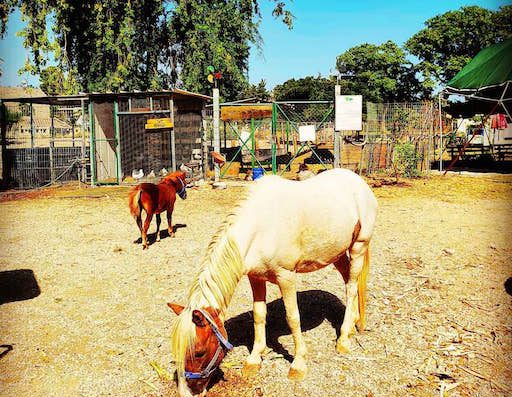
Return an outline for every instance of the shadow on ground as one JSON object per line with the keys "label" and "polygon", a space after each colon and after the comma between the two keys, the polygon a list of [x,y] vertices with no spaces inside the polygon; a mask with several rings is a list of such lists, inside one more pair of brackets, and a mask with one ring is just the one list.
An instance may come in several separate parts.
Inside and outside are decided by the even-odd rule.
{"label": "shadow on ground", "polygon": [[18,269],[20,270],[4,271],[0,271],[0,304],[23,300],[32,299],[40,295],[41,292],[33,271],[29,269]]}
{"label": "shadow on ground", "polygon": [[[326,319],[335,330],[338,338],[345,311],[345,307],[338,297],[328,292],[317,290],[306,291],[298,292],[297,296],[301,322],[301,328],[303,332],[317,327]],[[267,323],[266,327],[267,345],[269,347],[289,361],[293,361],[291,354],[279,343],[278,338],[284,335],[289,335],[290,331],[286,321],[286,316],[282,298],[267,304]],[[251,311],[239,315],[226,321],[225,326],[230,342],[235,346],[245,346],[251,351],[254,339],[253,316],[253,312]]]}

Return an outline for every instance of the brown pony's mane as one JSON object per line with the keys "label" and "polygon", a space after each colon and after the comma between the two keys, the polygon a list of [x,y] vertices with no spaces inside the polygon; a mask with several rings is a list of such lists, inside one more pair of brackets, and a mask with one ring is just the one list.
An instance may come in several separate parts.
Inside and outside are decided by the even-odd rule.
{"label": "brown pony's mane", "polygon": [[170,173],[163,177],[160,183],[169,183],[173,184],[177,189],[181,188],[178,179],[182,179],[180,180],[185,184],[186,177],[186,173],[182,171],[176,171],[171,173]]}

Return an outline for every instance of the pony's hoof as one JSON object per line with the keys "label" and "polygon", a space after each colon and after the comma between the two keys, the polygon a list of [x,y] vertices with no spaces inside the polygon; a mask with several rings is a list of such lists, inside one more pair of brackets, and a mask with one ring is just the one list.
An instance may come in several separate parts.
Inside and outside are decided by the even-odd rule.
{"label": "pony's hoof", "polygon": [[350,352],[349,344],[348,341],[344,341],[338,340],[336,346],[336,351],[341,354],[346,354]]}
{"label": "pony's hoof", "polygon": [[362,320],[358,320],[357,322],[356,320],[355,327],[357,328],[358,332],[363,332],[366,326],[366,321]]}
{"label": "pony's hoof", "polygon": [[147,245],[143,245],[143,250],[148,249],[149,246]]}
{"label": "pony's hoof", "polygon": [[257,375],[259,371],[260,367],[260,365],[258,364],[249,364],[247,363],[243,366],[242,371],[242,375],[247,378],[253,377]]}
{"label": "pony's hoof", "polygon": [[299,368],[290,367],[289,373],[288,374],[288,378],[292,380],[298,381],[302,381],[305,377],[307,373],[307,369],[297,369]]}

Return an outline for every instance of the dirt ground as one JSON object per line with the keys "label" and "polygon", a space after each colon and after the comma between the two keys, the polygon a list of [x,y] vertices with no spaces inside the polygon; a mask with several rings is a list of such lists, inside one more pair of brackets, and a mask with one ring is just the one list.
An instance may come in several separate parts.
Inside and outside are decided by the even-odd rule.
{"label": "dirt ground", "polygon": [[[512,275],[510,227],[512,218],[512,176],[448,176],[411,180],[407,186],[374,187],[381,208],[373,241],[368,303],[368,329],[352,339],[352,353],[343,356],[336,353],[335,342],[344,311],[345,289],[340,275],[332,267],[299,276],[298,294],[304,335],[309,347],[309,373],[304,381],[295,383],[286,377],[293,348],[277,286],[269,286],[267,331],[269,348],[257,379],[243,379],[241,367],[252,343],[252,299],[247,279],[242,279],[229,308],[226,327],[234,347],[222,364],[222,373],[210,389],[208,396],[512,396],[512,343],[511,298],[504,286]],[[186,293],[211,236],[235,203],[243,196],[247,186],[240,183],[220,192],[207,186],[189,192],[188,200],[177,202],[173,221],[180,225],[174,238],[164,238],[145,251],[135,242],[139,233],[126,205],[128,188],[56,188],[29,193],[3,194],[0,205],[0,396],[176,396],[168,338],[173,315],[165,304],[169,301],[185,303]]]}

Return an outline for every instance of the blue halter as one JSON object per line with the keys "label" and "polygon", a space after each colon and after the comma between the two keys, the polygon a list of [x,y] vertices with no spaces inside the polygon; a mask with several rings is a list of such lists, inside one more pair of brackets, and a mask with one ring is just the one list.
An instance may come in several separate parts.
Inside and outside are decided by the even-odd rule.
{"label": "blue halter", "polygon": [[217,368],[216,363],[222,351],[227,351],[232,350],[233,346],[222,334],[214,321],[207,312],[201,309],[197,309],[205,318],[208,322],[214,334],[219,341],[219,345],[214,355],[205,369],[200,372],[195,372],[185,371],[184,374],[185,379],[190,380],[204,379],[209,377]]}
{"label": "blue halter", "polygon": [[177,193],[181,199],[186,199],[186,187],[181,178],[178,178],[182,186],[182,189]]}

